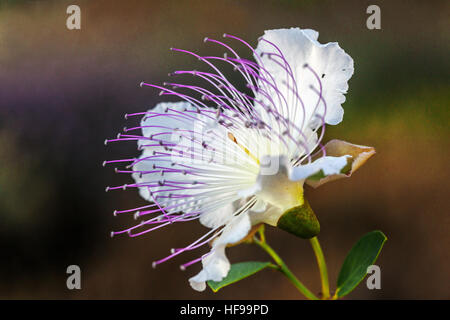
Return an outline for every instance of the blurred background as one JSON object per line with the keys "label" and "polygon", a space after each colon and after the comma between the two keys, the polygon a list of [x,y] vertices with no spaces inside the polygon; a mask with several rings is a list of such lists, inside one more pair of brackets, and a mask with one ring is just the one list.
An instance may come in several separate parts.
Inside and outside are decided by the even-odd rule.
{"label": "blurred background", "polygon": [[[131,176],[114,174],[114,166],[102,168],[103,160],[138,156],[134,141],[104,146],[103,142],[138,120],[124,120],[124,113],[144,111],[163,99],[151,88],[139,88],[139,82],[163,83],[172,70],[194,68],[198,64],[191,57],[168,51],[173,46],[207,54],[222,55],[223,49],[202,41],[205,36],[219,38],[225,32],[239,36],[253,45],[266,29],[296,26],[319,30],[321,42],[337,41],[355,60],[355,74],[349,83],[344,120],[338,127],[328,127],[325,140],[336,138],[376,147],[377,154],[350,179],[341,180],[305,192],[323,226],[320,238],[327,260],[332,288],[346,254],[357,239],[367,232],[380,228],[389,238],[377,262],[382,272],[382,290],[368,290],[363,283],[347,299],[450,299],[449,160],[450,45],[449,2],[445,1],[215,1],[0,1],[0,298],[127,299],[301,299],[300,295],[282,275],[267,270],[213,294],[209,289],[201,294],[190,289],[187,279],[199,271],[198,264],[182,272],[178,265],[198,256],[199,252],[190,253],[152,269],[151,262],[169,254],[170,248],[188,244],[207,230],[195,222],[170,226],[138,238],[109,237],[109,232],[133,225],[131,216],[113,216],[112,211],[146,205],[134,190],[104,193],[105,187],[129,183]],[[272,228],[267,228],[268,240],[302,281],[315,292],[320,292],[320,282],[314,256],[308,242]],[[250,244],[227,249],[231,262],[266,259],[265,254]],[[82,272],[82,290],[66,289],[66,267],[72,264],[80,265]],[[81,30],[68,30],[66,9],[72,3],[81,7]],[[381,7],[381,30],[368,30],[366,9],[372,3]],[[235,45],[245,58],[250,56],[243,46]]]}

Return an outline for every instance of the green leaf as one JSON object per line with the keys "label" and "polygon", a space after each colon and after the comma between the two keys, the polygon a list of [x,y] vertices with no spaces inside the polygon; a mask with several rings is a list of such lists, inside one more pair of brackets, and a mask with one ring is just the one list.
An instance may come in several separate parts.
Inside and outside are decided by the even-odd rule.
{"label": "green leaf", "polygon": [[237,263],[232,265],[228,274],[223,280],[219,282],[213,281],[207,281],[207,283],[212,290],[216,292],[222,288],[236,282],[246,278],[270,266],[272,264],[269,262],[243,262],[241,263]]}
{"label": "green leaf", "polygon": [[381,231],[372,231],[363,236],[353,247],[348,254],[343,264],[337,280],[337,289],[336,293],[337,297],[342,297],[348,294],[363,280],[367,273],[367,268],[375,262],[387,238]]}

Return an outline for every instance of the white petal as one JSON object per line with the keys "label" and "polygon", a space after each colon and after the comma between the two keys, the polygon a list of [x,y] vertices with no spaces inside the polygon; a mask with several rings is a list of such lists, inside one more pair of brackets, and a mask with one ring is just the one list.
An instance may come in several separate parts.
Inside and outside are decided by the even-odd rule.
{"label": "white petal", "polygon": [[[306,117],[304,117],[299,103],[295,104],[296,98],[286,86],[287,73],[279,64],[281,60],[264,54],[259,60],[275,79],[276,86],[280,89],[284,96],[288,97],[289,111],[287,112],[285,107],[274,99],[278,111],[299,126],[305,121],[305,125],[315,127],[318,123],[315,114],[323,115],[325,109],[322,102],[316,110],[319,95],[310,88],[311,85],[319,91],[320,85],[317,79],[311,71],[304,67],[305,64],[309,65],[319,76],[322,87],[322,96],[326,103],[325,123],[336,124],[342,120],[343,112],[341,105],[345,100],[345,94],[348,88],[347,82],[353,74],[353,59],[342,50],[336,42],[332,43],[321,44],[317,41],[318,33],[313,30],[302,30],[298,28],[266,30],[263,38],[275,44],[276,48],[264,40],[260,40],[256,50],[258,54],[266,53],[279,54],[278,48],[290,66],[294,74],[299,94],[305,106]],[[275,90],[271,89],[270,96],[277,97]],[[268,99],[258,97],[263,101]]]}
{"label": "white petal", "polygon": [[[146,200],[154,203],[154,196],[158,196],[158,202],[163,206],[171,206],[182,203],[185,199],[169,198],[169,194],[174,194],[181,193],[185,195],[194,195],[200,191],[188,188],[178,191],[170,191],[171,188],[165,186],[164,181],[182,181],[186,187],[194,183],[196,177],[188,175],[183,175],[178,172],[163,172],[159,170],[150,174],[149,172],[155,171],[154,166],[170,166],[170,161],[155,161],[147,160],[148,155],[143,154],[139,159],[144,159],[136,163],[133,167],[133,171],[137,171],[131,174],[137,185],[143,185],[138,188],[140,196]],[[200,208],[201,201],[190,202],[192,210]],[[180,206],[174,211],[181,211],[187,206]],[[173,168],[180,168],[179,164],[170,167]],[[150,191],[154,194],[150,196]],[[146,187],[150,185],[152,187]]]}
{"label": "white petal", "polygon": [[284,210],[279,207],[270,205],[268,205],[264,211],[260,212],[249,211],[249,215],[251,220],[252,225],[255,225],[261,223],[265,223],[274,226],[276,226],[278,221],[280,217],[284,212]]}
{"label": "white petal", "polygon": [[245,151],[229,138],[227,129],[223,126],[218,124],[215,117],[215,111],[206,109],[199,110],[185,101],[174,103],[161,103],[149,111],[141,122],[143,137],[139,139],[138,144],[143,151],[139,159],[134,163],[132,176],[138,186],[140,195],[149,202],[154,202],[153,196],[157,197],[156,201],[163,207],[170,207],[173,213],[184,211],[185,213],[206,214],[202,220],[207,226],[217,226],[226,223],[227,219],[225,214],[221,211],[217,211],[239,199],[238,193],[239,189],[245,189],[252,185],[258,172],[248,164],[250,160],[256,166],[255,161],[249,158]]}
{"label": "white petal", "polygon": [[206,287],[205,282],[210,280],[217,281],[221,281],[228,273],[230,269],[230,264],[225,254],[225,249],[228,244],[236,243],[242,239],[247,235],[251,228],[250,219],[247,213],[244,212],[234,218],[223,230],[221,235],[214,241],[211,253],[202,259],[202,263],[203,269],[195,276],[189,279],[192,288],[198,291],[203,291]]}
{"label": "white petal", "polygon": [[153,108],[148,111],[149,113],[147,116],[142,118],[141,123],[143,136],[149,137],[154,134],[158,134],[162,132],[172,131],[178,128],[183,128],[187,126],[180,118],[174,117],[159,116],[156,114],[166,114],[168,108],[180,111],[185,109],[192,110],[196,110],[193,106],[187,102],[182,101],[180,102],[165,102],[159,103]]}
{"label": "white petal", "polygon": [[227,275],[230,268],[230,264],[228,260],[225,255],[225,245],[221,245],[221,246],[214,248],[211,253],[202,260],[203,269],[195,276],[190,278],[189,281],[192,288],[198,291],[202,291],[205,290],[206,286],[205,282],[210,280],[215,281],[220,281]]}
{"label": "white petal", "polygon": [[258,192],[261,191],[261,184],[257,181],[256,183],[249,188],[242,190],[238,192],[238,196],[242,198],[246,198],[254,195]]}
{"label": "white petal", "polygon": [[[267,203],[265,201],[258,199],[251,209],[250,211],[256,213],[261,213],[266,211],[267,209]],[[252,224],[253,226],[253,223]]]}
{"label": "white petal", "polygon": [[231,244],[235,243],[243,239],[247,235],[251,228],[250,219],[246,211],[232,218],[232,221],[225,226],[220,236],[215,240],[213,244],[213,248],[217,246]]}
{"label": "white petal", "polygon": [[326,176],[340,173],[343,168],[347,165],[347,159],[352,157],[349,155],[343,155],[345,156],[338,157],[326,156],[321,158],[311,163],[304,165],[297,166],[292,168],[290,174],[290,180],[296,181],[303,180],[313,175],[322,171],[323,175]]}
{"label": "white petal", "polygon": [[193,289],[197,291],[204,291],[206,288],[206,281],[208,280],[207,273],[203,270],[202,270],[195,276],[190,278],[189,281],[190,284]]}
{"label": "white petal", "polygon": [[[197,108],[187,102],[163,102],[157,104],[155,107],[147,111],[147,115],[141,119],[142,134],[144,137],[153,139],[155,140],[144,139],[138,140],[138,146],[144,151],[144,155],[152,155],[154,151],[165,152],[164,146],[159,146],[157,142],[161,140],[167,141],[175,144],[179,148],[183,147],[188,148],[193,147],[192,139],[208,142],[208,144],[217,140],[217,136],[221,134],[222,136],[226,137],[223,126],[218,126],[213,116],[209,117],[197,112]],[[217,135],[212,135],[210,131],[214,129]],[[183,115],[188,114],[189,119],[184,119]]]}
{"label": "white petal", "polygon": [[319,36],[319,32],[312,29],[302,29],[303,33],[311,39],[311,40],[316,41],[317,41]]}
{"label": "white petal", "polygon": [[289,158],[293,159],[297,159],[305,155],[309,155],[317,148],[318,142],[318,134],[309,127],[305,127],[302,131],[302,134],[296,135],[293,134],[298,141],[288,140],[287,142],[289,146],[288,149],[288,154]]}
{"label": "white petal", "polygon": [[209,228],[214,228],[219,227],[226,224],[233,218],[233,214],[235,211],[235,207],[233,203],[229,203],[221,208],[214,210],[204,212],[200,217],[200,223],[205,226]]}

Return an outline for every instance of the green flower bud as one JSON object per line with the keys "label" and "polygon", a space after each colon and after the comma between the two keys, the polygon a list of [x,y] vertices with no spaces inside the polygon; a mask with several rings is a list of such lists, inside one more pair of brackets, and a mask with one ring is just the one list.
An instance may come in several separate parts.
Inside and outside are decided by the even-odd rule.
{"label": "green flower bud", "polygon": [[306,199],[305,198],[303,205],[294,207],[289,209],[282,214],[277,223],[277,227],[281,229],[297,236],[304,239],[309,239],[319,234],[320,230],[320,224]]}

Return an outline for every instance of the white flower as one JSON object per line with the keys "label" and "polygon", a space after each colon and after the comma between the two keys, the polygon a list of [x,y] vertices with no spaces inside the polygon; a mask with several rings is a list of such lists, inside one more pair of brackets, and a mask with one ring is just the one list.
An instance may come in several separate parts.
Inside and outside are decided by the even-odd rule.
{"label": "white flower", "polygon": [[[319,44],[317,31],[293,28],[266,31],[255,49],[239,38],[229,35],[223,35],[250,47],[256,62],[243,59],[230,47],[218,40],[204,39],[225,47],[228,52],[224,57],[204,57],[185,50],[171,49],[193,55],[210,67],[208,71],[176,71],[172,75],[192,75],[205,81],[205,87],[168,82],[163,86],[141,83],[161,90],[161,95],[173,95],[184,101],[173,103],[161,103],[149,111],[130,115],[144,115],[139,127],[125,128],[125,133],[106,141],[137,140],[142,154],[139,159],[112,160],[104,163],[129,162],[128,170],[116,170],[123,173],[132,173],[135,184],[106,188],[115,189],[138,188],[141,196],[153,204],[114,213],[134,212],[136,218],[151,217],[138,225],[112,234],[127,233],[131,236],[136,236],[173,223],[197,219],[211,230],[199,239],[184,248],[174,249],[168,257],[155,261],[156,265],[189,250],[194,250],[212,241],[211,251],[200,258],[182,265],[182,269],[196,262],[202,261],[203,269],[189,280],[193,288],[202,291],[207,280],[221,281],[227,274],[231,266],[225,255],[226,246],[240,241],[246,237],[253,224],[264,223],[276,226],[280,218],[288,209],[304,205],[303,183],[316,187],[327,181],[348,176],[375,152],[373,148],[354,145],[335,139],[324,146],[320,144],[326,124],[338,124],[344,115],[342,107],[348,87],[347,82],[353,74],[353,59],[335,43]],[[251,94],[237,89],[216,66],[218,62],[231,65],[244,79]],[[142,129],[142,135],[133,135],[129,133]]]}

